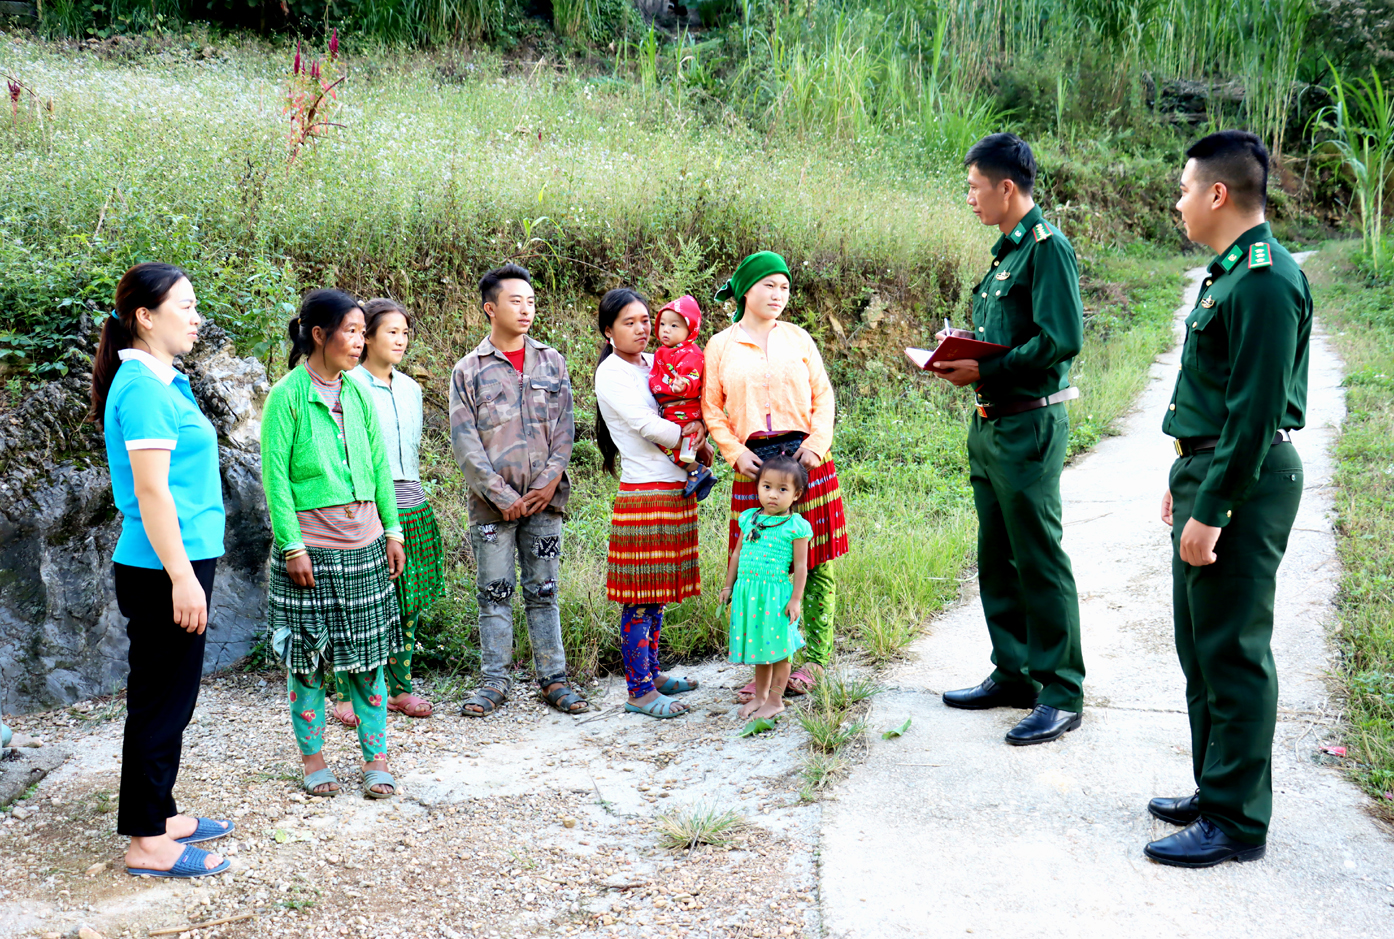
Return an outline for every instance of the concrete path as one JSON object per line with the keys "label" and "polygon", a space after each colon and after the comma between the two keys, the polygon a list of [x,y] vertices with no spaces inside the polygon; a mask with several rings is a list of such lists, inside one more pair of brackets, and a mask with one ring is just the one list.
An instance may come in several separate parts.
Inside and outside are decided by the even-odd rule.
{"label": "concrete path", "polygon": [[[1332,659],[1327,639],[1337,569],[1331,525],[1331,442],[1344,413],[1339,362],[1322,334],[1313,336],[1308,428],[1295,437],[1306,466],[1306,492],[1281,573],[1274,644],[1281,684],[1275,755],[1275,812],[1266,860],[1191,872],[1152,864],[1141,854],[1145,842],[1177,830],[1149,818],[1145,803],[1154,795],[1183,795],[1193,790],[1182,676],[1172,642],[1168,531],[1157,517],[1173,450],[1160,428],[1179,359],[1179,345],[1153,365],[1152,379],[1118,436],[1106,440],[1064,474],[1066,547],[1073,560],[1081,600],[1087,700],[1084,726],[1057,743],[1027,748],[1008,747],[1001,738],[1023,711],[963,712],[942,706],[941,692],[975,684],[990,672],[990,647],[975,586],[912,647],[912,659],[891,672],[871,714],[871,752],[825,809],[821,839],[821,896],[826,937],[1056,937],[1259,936],[1265,937],[1394,936],[1394,842],[1364,810],[1364,796],[1337,771],[1320,765],[1317,748],[1337,730],[1324,678]],[[1190,310],[1202,271],[1191,271],[1178,321]],[[883,742],[879,732],[909,718],[914,722],[905,737]]]}

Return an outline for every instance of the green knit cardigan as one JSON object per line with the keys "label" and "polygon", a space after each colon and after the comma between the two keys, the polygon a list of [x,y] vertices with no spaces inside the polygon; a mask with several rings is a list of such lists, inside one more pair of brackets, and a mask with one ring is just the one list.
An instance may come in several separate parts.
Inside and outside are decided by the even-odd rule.
{"label": "green knit cardigan", "polygon": [[356,381],[343,380],[340,399],[344,422],[343,435],[305,367],[295,367],[275,384],[268,396],[261,420],[261,472],[276,548],[283,552],[305,547],[296,511],[374,501],[386,534],[400,538],[401,533],[392,475],[379,430],[374,406]]}

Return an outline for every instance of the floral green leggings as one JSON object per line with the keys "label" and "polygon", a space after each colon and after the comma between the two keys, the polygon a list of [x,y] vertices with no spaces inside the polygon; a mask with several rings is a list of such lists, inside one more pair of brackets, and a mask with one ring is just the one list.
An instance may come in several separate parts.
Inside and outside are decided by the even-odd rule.
{"label": "floral green leggings", "polygon": [[[338,673],[337,681],[340,692],[350,699],[359,722],[357,730],[364,762],[386,759],[386,717],[383,667],[371,671],[355,673]],[[320,674],[305,676],[288,673],[288,699],[296,741],[303,755],[310,756],[321,751],[327,716],[324,676]]]}
{"label": "floral green leggings", "polygon": [[[402,629],[406,640],[405,648],[392,654],[383,668],[389,695],[394,697],[411,693],[413,689],[411,671],[412,655],[415,648],[415,633],[420,617],[420,612],[402,618]],[[336,684],[339,701],[350,701],[349,676],[343,673],[336,673]]]}

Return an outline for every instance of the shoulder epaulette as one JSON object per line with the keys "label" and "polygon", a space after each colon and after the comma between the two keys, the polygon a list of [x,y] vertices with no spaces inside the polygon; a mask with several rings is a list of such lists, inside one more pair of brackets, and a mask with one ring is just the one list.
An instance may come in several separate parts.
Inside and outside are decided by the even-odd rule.
{"label": "shoulder epaulette", "polygon": [[1044,221],[1033,227],[1032,232],[1036,242],[1043,242],[1052,236],[1054,232]]}
{"label": "shoulder epaulette", "polygon": [[1257,242],[1252,245],[1249,251],[1248,268],[1253,269],[1262,268],[1271,266],[1273,262],[1271,249],[1269,244],[1264,242]]}

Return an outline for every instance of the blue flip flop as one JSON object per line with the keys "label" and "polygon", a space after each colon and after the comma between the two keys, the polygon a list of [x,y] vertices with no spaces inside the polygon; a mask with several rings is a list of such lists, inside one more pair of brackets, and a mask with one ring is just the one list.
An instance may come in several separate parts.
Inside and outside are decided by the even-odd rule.
{"label": "blue flip flop", "polygon": [[[174,839],[177,843],[186,844],[191,844],[215,839],[226,835],[235,829],[235,824],[230,820],[215,820],[202,817],[198,817],[196,831],[192,834],[183,838]],[[220,821],[228,827],[220,827]]]}
{"label": "blue flip flop", "polygon": [[206,867],[206,859],[210,852],[191,846],[186,846],[173,868],[168,871],[127,867],[128,874],[135,876],[146,876],[166,878],[193,878],[218,874],[230,869],[230,860],[225,858],[221,864],[211,869]]}
{"label": "blue flip flop", "polygon": [[659,719],[667,719],[676,718],[691,712],[686,708],[678,709],[680,703],[672,698],[661,695],[646,704],[637,704],[626,702],[624,710],[628,712],[641,713]]}
{"label": "blue flip flop", "polygon": [[701,685],[698,680],[685,678],[669,677],[661,686],[657,687],[659,694],[670,695],[683,693],[698,689]]}

